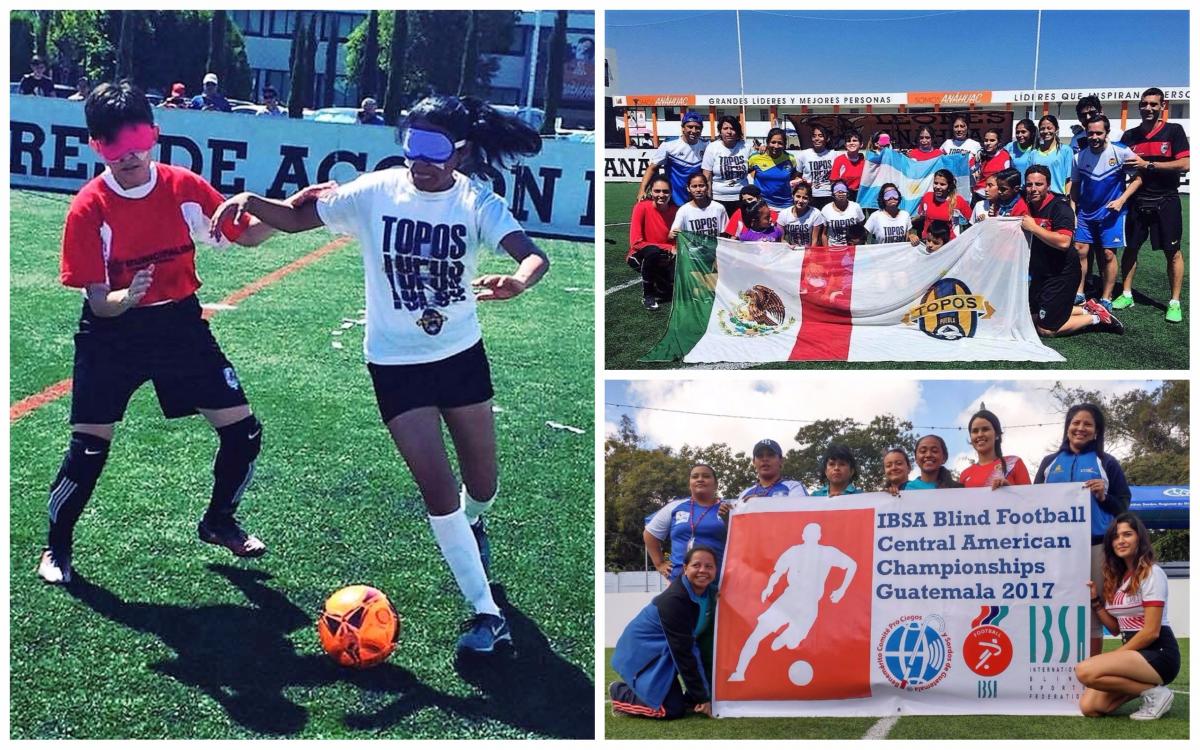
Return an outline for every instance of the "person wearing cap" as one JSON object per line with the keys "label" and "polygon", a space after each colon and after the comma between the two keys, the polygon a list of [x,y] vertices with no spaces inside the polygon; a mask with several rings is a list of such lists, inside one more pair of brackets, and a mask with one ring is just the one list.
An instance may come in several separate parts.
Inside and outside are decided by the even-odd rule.
{"label": "person wearing cap", "polygon": [[360,109],[356,116],[358,124],[375,125],[386,125],[384,119],[378,114],[377,109],[378,105],[376,100],[371,97],[367,97],[362,100]]}
{"label": "person wearing cap", "polygon": [[790,479],[785,479],[781,477],[783,457],[781,446],[772,439],[767,438],[756,442],[752,452],[753,465],[758,479],[757,483],[742,491],[734,501],[722,503],[720,512],[723,517],[733,508],[756,498],[766,498],[778,496],[804,496],[808,493],[800,482]]}
{"label": "person wearing cap", "polygon": [[686,204],[691,198],[687,190],[687,181],[689,176],[700,169],[705,147],[701,141],[702,119],[699,113],[689,110],[683,116],[681,123],[681,137],[663,142],[650,158],[637,193],[639,201],[647,199],[649,185],[656,175],[662,171],[670,181],[672,202],[677,207]]}
{"label": "person wearing cap", "polygon": [[186,87],[182,82],[177,82],[172,85],[170,92],[170,96],[166,97],[158,106],[161,108],[173,108],[186,109],[190,108],[190,101],[186,96]]}
{"label": "person wearing cap", "polygon": [[46,65],[44,59],[35,54],[31,60],[31,72],[23,76],[20,81],[19,90],[22,95],[30,95],[48,97],[55,97],[53,81],[46,71]]}
{"label": "person wearing cap", "polygon": [[288,111],[279,106],[278,96],[275,88],[271,86],[264,86],[262,96],[262,108],[255,116],[265,116],[288,117]]}
{"label": "person wearing cap", "polygon": [[215,73],[209,72],[203,77],[203,93],[193,98],[190,104],[190,109],[209,111],[231,112],[232,108],[224,96],[218,92],[219,80]]}
{"label": "person wearing cap", "polygon": [[85,100],[91,90],[90,80],[86,76],[82,76],[77,79],[77,91],[68,97],[67,96],[68,101],[81,101]]}

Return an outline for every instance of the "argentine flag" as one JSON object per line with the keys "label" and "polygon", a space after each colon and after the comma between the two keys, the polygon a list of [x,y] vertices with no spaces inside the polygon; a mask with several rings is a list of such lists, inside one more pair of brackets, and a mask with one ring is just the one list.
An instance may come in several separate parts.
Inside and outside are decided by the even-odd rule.
{"label": "argentine flag", "polygon": [[857,202],[866,209],[878,207],[878,197],[882,186],[887,183],[895,183],[901,194],[900,208],[912,214],[923,195],[931,191],[934,172],[940,169],[948,169],[957,179],[956,193],[969,198],[972,189],[968,156],[963,154],[943,155],[936,159],[916,161],[891,148],[885,148],[879,154],[867,153]]}

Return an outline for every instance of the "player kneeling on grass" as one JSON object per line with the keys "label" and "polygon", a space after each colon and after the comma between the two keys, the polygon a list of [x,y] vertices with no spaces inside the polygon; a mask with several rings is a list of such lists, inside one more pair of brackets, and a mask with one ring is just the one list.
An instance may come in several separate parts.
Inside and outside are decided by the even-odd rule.
{"label": "player kneeling on grass", "polygon": [[[541,147],[540,135],[524,123],[476,99],[436,96],[417,102],[398,132],[408,166],[377,171],[325,192],[315,203],[291,205],[244,192],[227,201],[213,217],[214,230],[226,219],[250,214],[283,231],[298,232],[322,226],[357,237],[362,250],[366,276],[367,317],[364,349],[382,419],[420,489],[436,540],[462,593],[476,612],[458,644],[460,651],[491,652],[498,642],[511,642],[511,634],[488,586],[489,551],[482,515],[494,502],[498,486],[492,383],[476,311],[476,300],[503,300],[515,297],[537,282],[548,269],[548,259],[523,231],[501,198],[480,180],[488,167],[503,167],[512,156],[537,154]],[[504,250],[519,264],[515,274],[473,277],[481,249]],[[460,494],[442,439],[441,422],[447,425],[456,449],[464,485]]]}
{"label": "player kneeling on grass", "polygon": [[196,272],[194,237],[223,248],[231,242],[255,246],[275,231],[250,217],[239,223],[224,222],[214,234],[209,221],[223,197],[202,178],[185,169],[153,162],[150,155],[159,135],[149,102],[140,90],[124,83],[99,85],[83,104],[91,145],[106,163],[106,170],[82,188],[69,205],[62,246],[61,282],[86,293],[75,341],[69,447],[49,494],[49,546],[42,555],[37,574],[48,583],[68,583],[71,577],[73,531],[103,469],[113,436],[114,424],[122,419],[132,394],[146,381],[153,381],[164,416],[173,418],[202,413],[217,432],[220,442],[213,468],[214,485],[208,509],[198,527],[201,540],[226,547],[239,556],[256,557],[267,551],[264,543],[242,531],[234,515],[251,477],[262,439],[262,426],[253,415],[235,371],[212,336],[195,293],[201,284]]}
{"label": "player kneeling on grass", "polygon": [[1102,589],[1098,595],[1094,581],[1089,581],[1092,609],[1110,631],[1121,633],[1122,645],[1113,651],[1094,656],[1076,665],[1076,676],[1086,688],[1080,700],[1080,710],[1085,716],[1097,717],[1112,713],[1125,703],[1140,696],[1143,705],[1129,717],[1136,720],[1155,720],[1167,713],[1173,701],[1173,692],[1166,686],[1177,677],[1181,666],[1181,654],[1167,617],[1168,579],[1162,568],[1154,563],[1154,554],[1146,528],[1135,514],[1127,512],[1115,517],[1105,533]]}
{"label": "player kneeling on grass", "polygon": [[677,578],[630,622],[619,639],[612,658],[612,667],[624,680],[609,684],[609,694],[614,714],[660,719],[682,718],[689,710],[711,716],[711,698],[704,664],[708,660],[701,653],[699,639],[712,631],[717,595],[716,577],[717,563],[715,550],[702,545],[692,545],[684,557],[683,575]]}

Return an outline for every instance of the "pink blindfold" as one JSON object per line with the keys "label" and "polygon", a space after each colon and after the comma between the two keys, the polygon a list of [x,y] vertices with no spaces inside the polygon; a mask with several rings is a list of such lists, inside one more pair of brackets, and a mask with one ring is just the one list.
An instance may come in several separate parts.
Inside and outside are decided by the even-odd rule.
{"label": "pink blindfold", "polygon": [[92,138],[89,146],[107,162],[118,162],[129,153],[149,151],[156,144],[159,134],[159,128],[154,125],[142,123],[123,127],[114,139],[107,141],[102,141]]}

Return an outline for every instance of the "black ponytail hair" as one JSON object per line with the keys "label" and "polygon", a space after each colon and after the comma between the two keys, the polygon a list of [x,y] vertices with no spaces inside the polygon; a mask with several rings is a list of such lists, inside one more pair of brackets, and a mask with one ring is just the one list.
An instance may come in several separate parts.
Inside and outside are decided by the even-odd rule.
{"label": "black ponytail hair", "polygon": [[468,140],[469,156],[457,169],[470,176],[486,177],[488,166],[503,167],[515,158],[536,155],[542,149],[541,135],[517,116],[506,114],[478,98],[467,96],[461,97],[438,95],[431,95],[416,103],[409,112],[406,123],[425,122],[445,130],[454,141]]}

